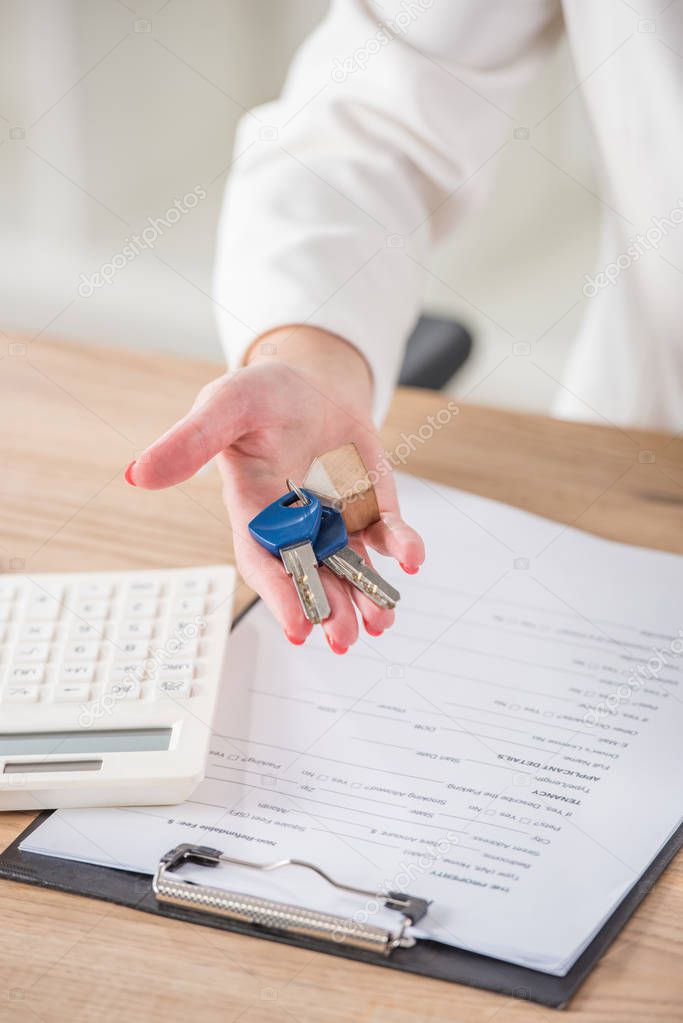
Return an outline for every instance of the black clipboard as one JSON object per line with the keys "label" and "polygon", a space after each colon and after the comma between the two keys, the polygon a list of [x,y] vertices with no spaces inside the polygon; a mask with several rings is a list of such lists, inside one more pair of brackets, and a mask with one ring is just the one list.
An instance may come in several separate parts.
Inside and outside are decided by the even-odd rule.
{"label": "black clipboard", "polygon": [[428,940],[419,940],[413,949],[398,948],[387,957],[340,945],[302,938],[290,934],[270,932],[260,927],[158,902],[153,894],[150,875],[125,871],[20,851],[19,844],[54,811],[46,811],[38,816],[20,836],[0,855],[0,878],[21,882],[111,902],[150,913],[331,954],[358,961],[479,988],[557,1008],[565,1007],[678,851],[683,847],[683,826],[671,837],[566,975],[558,977]]}
{"label": "black clipboard", "polygon": [[44,811],[0,855],[0,878],[98,899],[166,917],[287,944],[419,975],[475,987],[557,1008],[565,1007],[674,857],[683,846],[683,825],[672,835],[565,976],[556,976],[422,938],[411,948],[398,947],[386,955],[340,943],[334,943],[241,921],[205,911],[158,901],[152,889],[152,879],[149,875],[21,851],[20,843],[55,811]]}

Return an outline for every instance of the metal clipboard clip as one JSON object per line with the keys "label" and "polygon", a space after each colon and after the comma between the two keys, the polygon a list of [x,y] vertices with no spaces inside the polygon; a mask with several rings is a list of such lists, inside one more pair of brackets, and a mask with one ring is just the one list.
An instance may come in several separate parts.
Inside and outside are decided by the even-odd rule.
{"label": "metal clipboard clip", "polygon": [[[267,863],[256,863],[227,856],[217,849],[190,844],[181,844],[168,852],[161,859],[153,878],[152,888],[158,902],[196,909],[263,928],[317,939],[335,944],[347,944],[356,948],[388,956],[397,948],[408,948],[415,945],[417,939],[406,934],[407,928],[424,917],[429,907],[429,901],[403,893],[393,892],[378,893],[337,882],[314,864],[296,859],[288,859]],[[298,866],[312,871],[338,890],[369,898],[401,914],[400,922],[394,931],[344,917],[197,883],[179,878],[173,874],[181,865],[189,863],[211,867],[222,863],[264,871],[272,871],[288,866]]]}

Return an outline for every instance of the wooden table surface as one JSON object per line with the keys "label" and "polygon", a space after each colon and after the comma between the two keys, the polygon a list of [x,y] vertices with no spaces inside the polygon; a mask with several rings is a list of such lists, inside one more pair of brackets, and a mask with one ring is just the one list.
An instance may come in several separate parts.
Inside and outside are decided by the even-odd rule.
{"label": "wooden table surface", "polygon": [[[202,1023],[281,1023],[352,1021],[508,1023],[557,1019],[553,1011],[510,998],[150,916],[118,906],[2,881],[0,885],[0,1023],[144,1020],[153,1023],[197,1018]],[[2,571],[78,570],[180,566],[217,562],[231,557],[229,532],[214,470],[170,492],[145,493],[128,487],[121,476],[130,459],[186,409],[197,389],[219,371],[211,364],[40,340],[26,345],[4,341],[0,348],[0,450],[2,454],[0,560]],[[683,553],[683,441],[658,434],[558,422],[545,418],[467,406],[426,443],[417,442],[404,470],[506,502],[611,538]],[[683,859],[677,858],[578,993],[566,1013],[582,1023],[683,1020]],[[405,390],[396,396],[384,434],[390,450],[445,403],[439,394]],[[0,813],[0,842],[3,848],[28,824],[31,814]],[[243,607],[251,596],[244,586],[236,598]]]}

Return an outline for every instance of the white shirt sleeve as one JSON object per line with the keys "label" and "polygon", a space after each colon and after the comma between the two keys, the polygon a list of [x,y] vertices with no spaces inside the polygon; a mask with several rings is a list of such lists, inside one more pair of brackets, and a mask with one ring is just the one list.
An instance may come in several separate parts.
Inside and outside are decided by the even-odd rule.
{"label": "white shirt sleeve", "polygon": [[400,369],[405,341],[421,309],[422,269],[432,242],[450,228],[483,185],[488,165],[514,127],[510,114],[514,95],[555,39],[560,22],[558,0],[488,0],[485,7],[473,0],[385,0],[376,8],[362,0],[337,0],[325,20],[304,44],[293,63],[281,97],[248,113],[240,122],[219,232],[214,291],[221,336],[231,367],[238,366],[253,340],[272,328],[303,323],[329,330],[354,344],[367,358],[375,381],[375,414],[382,419]]}

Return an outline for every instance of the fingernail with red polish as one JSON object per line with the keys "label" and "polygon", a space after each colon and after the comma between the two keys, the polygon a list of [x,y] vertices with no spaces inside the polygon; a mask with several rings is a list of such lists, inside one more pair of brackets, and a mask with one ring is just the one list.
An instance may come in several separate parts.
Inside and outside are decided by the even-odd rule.
{"label": "fingernail with red polish", "polygon": [[401,567],[406,573],[411,575],[419,573],[419,566],[410,566],[400,562]]}
{"label": "fingernail with red polish", "polygon": [[291,644],[298,645],[302,645],[305,641],[305,637],[304,639],[300,639],[291,635],[290,633],[286,632],[284,633]]}
{"label": "fingernail with red polish", "polygon": [[342,655],[346,653],[349,647],[339,645],[333,640],[328,636],[326,634],[326,639],[330,648],[335,654]]}
{"label": "fingernail with red polish", "polygon": [[384,630],[377,631],[372,628],[364,618],[363,620],[365,629],[368,634],[374,637],[378,637],[382,635]]}
{"label": "fingernail with red polish", "polygon": [[135,460],[133,460],[128,466],[125,471],[124,476],[125,480],[132,486],[136,486],[131,474],[132,469],[135,464]]}

